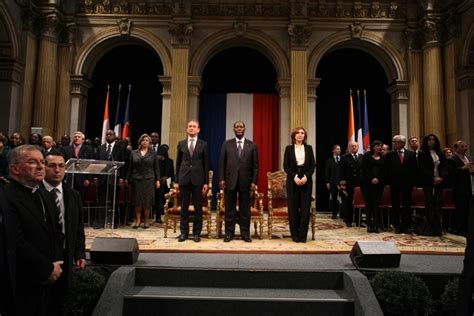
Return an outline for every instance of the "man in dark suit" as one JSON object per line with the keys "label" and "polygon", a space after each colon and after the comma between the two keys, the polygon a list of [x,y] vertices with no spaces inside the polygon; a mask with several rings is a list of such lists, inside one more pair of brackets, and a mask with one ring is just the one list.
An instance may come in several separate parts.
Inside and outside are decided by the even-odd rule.
{"label": "man in dark suit", "polygon": [[395,233],[409,233],[411,228],[411,198],[415,180],[415,175],[418,173],[415,153],[405,149],[406,137],[402,135],[395,135],[393,138],[393,150],[386,154],[385,161],[388,174],[388,182],[390,186],[392,209],[392,222],[395,228]]}
{"label": "man in dark suit", "polygon": [[82,203],[79,193],[63,184],[65,173],[65,161],[63,155],[58,151],[52,151],[45,157],[46,161],[45,178],[43,181],[44,188],[53,195],[59,210],[59,221],[61,226],[62,232],[65,236],[65,241],[63,245],[63,256],[65,263],[62,267],[63,273],[53,287],[54,296],[57,302],[56,306],[61,306],[68,289],[70,287],[74,261],[75,267],[82,270],[86,265],[85,254],[85,232],[84,234]]}
{"label": "man in dark suit", "polygon": [[45,156],[53,149],[54,141],[52,137],[48,135],[47,135],[42,138],[42,147],[43,145],[42,152],[43,156]]}
{"label": "man in dark suit", "polygon": [[344,213],[343,216],[347,227],[351,227],[353,219],[354,212],[353,208],[354,188],[360,186],[363,155],[358,153],[359,146],[357,142],[351,141],[348,146],[349,152],[341,157],[340,181],[340,185],[345,184],[345,188],[347,195],[343,195],[343,199],[342,208]]}
{"label": "man in dark suit", "polygon": [[[109,129],[106,132],[106,142],[98,147],[96,159],[101,160],[110,161],[125,162],[125,165],[118,170],[118,184],[123,184],[126,173],[127,162],[126,159],[126,150],[122,143],[116,141],[115,131]],[[113,190],[117,183],[113,183],[112,177],[102,176],[94,178],[98,186],[99,205],[106,205],[106,200],[107,184],[109,187],[109,194],[108,201],[112,202]],[[105,222],[104,223],[105,217],[104,208],[100,207],[95,215],[93,227],[98,228],[104,228]],[[119,219],[119,217],[115,216],[116,225],[119,221],[124,223],[124,219]],[[108,183],[107,179],[111,182],[111,183]]]}
{"label": "man in dark suit", "polygon": [[[8,205],[14,218],[12,222],[17,223],[15,228],[16,234],[16,278],[15,282],[17,307],[16,311],[18,315],[53,315],[52,307],[55,301],[52,295],[52,286],[60,276],[62,272],[62,251],[64,239],[59,223],[59,215],[57,207],[53,198],[44,188],[40,187],[45,174],[45,165],[43,156],[37,146],[26,145],[15,148],[10,154],[9,168],[12,181],[5,186],[5,194]],[[56,305],[55,310],[60,310]]]}
{"label": "man in dark suit", "polygon": [[455,216],[453,233],[463,235],[467,233],[468,229],[468,216],[471,205],[471,201],[473,194],[473,175],[471,172],[473,159],[467,155],[468,146],[465,141],[459,140],[453,145],[455,153],[448,161],[448,173],[451,178],[453,186],[453,195],[456,211],[453,216]]}
{"label": "man in dark suit", "polygon": [[227,141],[222,145],[219,164],[220,184],[220,188],[225,190],[225,235],[224,242],[230,242],[234,237],[237,196],[239,200],[239,223],[242,239],[247,242],[251,242],[250,233],[250,197],[251,189],[255,190],[258,176],[258,154],[257,145],[244,137],[245,131],[245,124],[241,121],[236,121],[233,126],[234,132],[236,137]]}
{"label": "man in dark suit", "polygon": [[16,245],[16,234],[15,230],[18,223],[11,222],[14,218],[11,213],[10,207],[7,204],[6,198],[3,185],[0,185],[0,299],[0,315],[6,315],[4,316],[14,315],[15,295],[15,261],[16,253],[15,249]]}
{"label": "man in dark suit", "polygon": [[332,156],[326,161],[325,172],[325,179],[326,185],[330,195],[329,200],[329,208],[332,214],[332,218],[336,219],[339,211],[340,205],[338,199],[339,185],[341,165],[340,162],[341,158],[340,156],[341,150],[340,146],[336,144],[332,148]]}
{"label": "man in dark suit", "polygon": [[198,138],[200,129],[198,120],[192,120],[187,123],[187,139],[180,141],[177,147],[176,170],[176,181],[175,188],[180,190],[181,196],[181,208],[180,235],[177,241],[182,242],[188,238],[189,232],[189,218],[188,209],[191,196],[192,196],[195,213],[193,227],[193,238],[195,242],[199,242],[202,228],[202,194],[208,191],[208,172],[209,168],[208,161],[208,148],[206,142]]}
{"label": "man in dark suit", "polygon": [[[95,159],[92,149],[84,144],[85,139],[85,135],[80,131],[76,131],[73,135],[73,143],[70,145],[63,148],[63,152],[66,160],[67,161],[72,158],[83,159]],[[92,177],[88,175],[80,174],[74,174],[74,183],[70,183],[73,181],[68,175],[67,179],[68,185],[70,185],[76,190],[80,193],[82,198],[84,197],[85,187],[89,186]]]}

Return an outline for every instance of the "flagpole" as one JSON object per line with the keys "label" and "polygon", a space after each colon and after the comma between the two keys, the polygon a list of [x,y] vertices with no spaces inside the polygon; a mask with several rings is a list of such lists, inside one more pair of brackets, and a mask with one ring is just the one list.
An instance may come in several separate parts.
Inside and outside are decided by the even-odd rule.
{"label": "flagpole", "polygon": [[360,97],[360,91],[361,90],[357,89],[357,104],[358,118],[357,137],[357,142],[359,146],[358,153],[361,154],[363,153],[363,138],[362,125],[361,116]]}
{"label": "flagpole", "polygon": [[369,128],[368,113],[367,104],[366,91],[364,88],[364,115],[363,134],[363,145],[365,150],[370,147],[370,133]]}
{"label": "flagpole", "polygon": [[106,133],[110,128],[109,116],[108,112],[109,102],[109,95],[110,85],[107,85],[107,93],[105,105],[104,114],[103,124],[102,131],[101,142],[102,144],[106,143]]}
{"label": "flagpole", "polygon": [[116,111],[115,119],[114,124],[115,124],[114,127],[115,136],[119,139],[121,138],[121,127],[120,114],[121,96],[121,84],[119,84],[118,91],[118,97]]}
{"label": "flagpole", "polygon": [[122,140],[126,140],[126,138],[131,136],[130,121],[129,113],[130,109],[130,104],[131,84],[129,84],[129,89],[127,98],[125,115],[124,120],[124,124],[122,132]]}
{"label": "flagpole", "polygon": [[348,127],[348,144],[351,142],[355,141],[355,137],[354,118],[353,102],[352,93],[352,89],[350,89],[350,106],[349,110]]}

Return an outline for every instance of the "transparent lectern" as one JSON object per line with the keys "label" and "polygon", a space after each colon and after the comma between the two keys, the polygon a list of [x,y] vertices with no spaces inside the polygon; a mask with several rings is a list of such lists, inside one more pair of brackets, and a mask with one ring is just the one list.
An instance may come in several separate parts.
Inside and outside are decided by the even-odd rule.
{"label": "transparent lectern", "polygon": [[[98,199],[99,203],[104,204],[97,207],[103,207],[105,215],[104,228],[114,228],[116,205],[116,196],[118,169],[122,167],[125,163],[124,162],[103,160],[85,159],[81,159],[71,158],[66,163],[66,173],[71,174],[71,187],[74,187],[74,177],[79,174],[88,175],[97,175],[99,185],[105,186],[105,196]],[[89,216],[89,223],[90,221],[90,214]]]}

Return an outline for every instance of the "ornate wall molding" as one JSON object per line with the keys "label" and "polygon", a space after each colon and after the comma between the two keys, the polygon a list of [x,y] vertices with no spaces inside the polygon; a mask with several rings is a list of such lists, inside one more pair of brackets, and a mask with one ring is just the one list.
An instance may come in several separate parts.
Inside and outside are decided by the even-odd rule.
{"label": "ornate wall molding", "polygon": [[280,97],[289,97],[290,95],[291,83],[291,79],[289,78],[279,78],[277,79],[276,90],[280,92],[279,93]]}
{"label": "ornate wall molding", "polygon": [[239,36],[243,36],[247,30],[248,26],[248,24],[243,21],[238,21],[233,24],[233,26],[235,31],[238,37]]}
{"label": "ornate wall molding", "polygon": [[122,35],[130,35],[131,30],[133,22],[126,18],[124,18],[117,20],[117,21],[119,32]]}
{"label": "ornate wall molding", "polygon": [[88,94],[89,89],[93,86],[91,82],[86,78],[82,75],[72,75],[70,76],[71,88],[71,94],[74,95],[78,95],[86,97]]}
{"label": "ornate wall molding", "polygon": [[4,81],[13,82],[20,84],[22,79],[22,75],[24,71],[24,68],[12,59],[8,60],[9,59],[5,60],[0,61],[0,81]]}
{"label": "ornate wall molding", "polygon": [[362,33],[365,27],[366,26],[360,23],[362,22],[358,21],[356,21],[352,23],[354,24],[349,25],[349,29],[351,33],[351,37],[354,38],[360,39],[362,37]]}
{"label": "ornate wall molding", "polygon": [[400,1],[373,1],[362,0],[350,2],[334,1],[325,1],[321,0],[308,4],[308,16],[314,18],[349,18],[372,19],[402,19],[406,18],[406,9]]}
{"label": "ornate wall molding", "polygon": [[405,29],[404,34],[404,39],[407,45],[408,50],[409,49],[421,49],[422,43],[421,34],[420,30],[412,27],[409,27]]}
{"label": "ornate wall molding", "polygon": [[163,87],[162,96],[171,96],[171,76],[158,76],[159,80]]}
{"label": "ornate wall molding", "polygon": [[59,15],[55,12],[51,12],[46,14],[41,17],[41,37],[50,39],[57,42],[59,39],[59,35],[64,27]]}
{"label": "ornate wall molding", "polygon": [[169,0],[140,1],[138,0],[134,1],[126,0],[80,0],[77,10],[78,14],[95,15],[124,15],[128,14],[139,15],[148,15],[169,16],[173,14],[174,10],[173,1]]}

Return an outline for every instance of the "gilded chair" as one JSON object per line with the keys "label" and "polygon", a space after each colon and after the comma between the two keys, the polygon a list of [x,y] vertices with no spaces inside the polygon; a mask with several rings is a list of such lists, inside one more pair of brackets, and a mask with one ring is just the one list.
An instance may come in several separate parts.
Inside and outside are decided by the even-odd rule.
{"label": "gilded chair", "polygon": [[[178,224],[181,218],[181,196],[179,191],[173,188],[165,195],[166,201],[164,207],[164,237],[167,238],[167,231],[171,222],[173,225],[173,232],[176,233]],[[209,179],[208,190],[202,193],[202,215],[203,223],[206,222],[207,235],[209,239],[211,235],[211,210],[212,188],[212,183],[213,171],[209,170]],[[192,222],[194,221],[194,208],[193,203],[191,199],[188,211],[189,217],[189,221]]]}
{"label": "gilded chair", "polygon": [[[272,239],[273,226],[278,222],[282,222],[288,225],[288,209],[286,185],[287,174],[282,170],[274,172],[267,172],[268,194],[268,235],[269,239]],[[316,214],[315,201],[313,196],[312,199],[310,213],[310,223],[312,235],[312,240],[315,240]]]}
{"label": "gilded chair", "polygon": [[[264,223],[263,202],[263,194],[258,192],[258,189],[251,190],[250,210],[251,216],[250,220],[254,225],[255,234],[259,236],[260,239],[263,239],[263,227]],[[217,238],[221,238],[222,232],[222,223],[225,222],[225,195],[224,190],[221,189],[217,195],[217,203],[216,222],[216,226]],[[257,227],[258,225],[259,232],[257,232]],[[238,199],[237,202],[238,205]]]}

